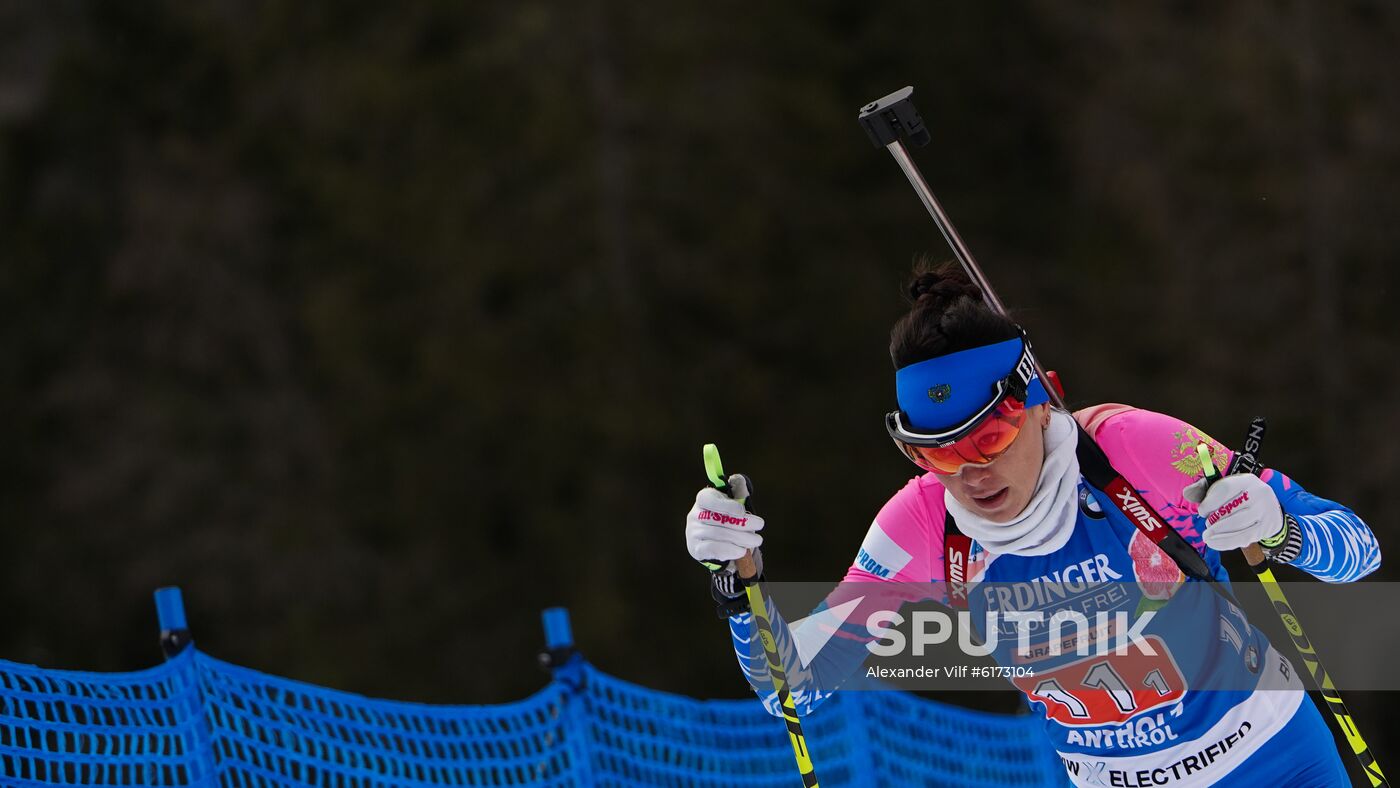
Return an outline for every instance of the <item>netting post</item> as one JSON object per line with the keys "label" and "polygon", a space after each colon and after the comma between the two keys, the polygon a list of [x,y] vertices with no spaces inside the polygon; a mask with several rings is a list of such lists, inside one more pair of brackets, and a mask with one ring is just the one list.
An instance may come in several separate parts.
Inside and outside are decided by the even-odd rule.
{"label": "netting post", "polygon": [[567,784],[576,788],[588,788],[594,784],[591,754],[592,749],[586,684],[587,665],[575,647],[568,609],[554,606],[541,612],[545,638],[545,648],[538,656],[540,666],[551,672],[554,682],[565,690],[560,699],[564,742],[568,755]]}
{"label": "netting post", "polygon": [[[205,700],[197,662],[189,661],[185,664],[189,673],[187,679],[194,688],[191,702],[195,705],[191,710],[197,721],[190,730],[191,737],[186,746],[193,757],[189,764],[188,784],[194,786],[208,786],[212,788],[218,784],[218,768],[213,746],[214,734]],[[192,637],[188,626],[181,589],[175,585],[156,589],[154,596],[160,633],[159,638],[160,647],[167,661],[174,659],[192,644]]]}
{"label": "netting post", "polygon": [[159,640],[162,651],[167,660],[177,655],[193,641],[188,626],[181,591],[177,585],[157,589],[154,594],[160,631]]}
{"label": "netting post", "polygon": [[538,656],[540,666],[547,670],[553,670],[563,666],[576,654],[568,609],[561,607],[546,608],[542,613],[542,619],[545,636],[545,649]]}

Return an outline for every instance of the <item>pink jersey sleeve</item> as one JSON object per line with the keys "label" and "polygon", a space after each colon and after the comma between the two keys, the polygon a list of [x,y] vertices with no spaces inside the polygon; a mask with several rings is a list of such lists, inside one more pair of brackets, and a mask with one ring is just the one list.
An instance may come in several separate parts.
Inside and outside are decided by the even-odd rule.
{"label": "pink jersey sleeve", "polygon": [[943,501],[944,489],[931,473],[911,480],[883,506],[872,523],[844,580],[850,582],[886,581],[916,583],[938,582],[943,580],[942,550],[945,509]]}
{"label": "pink jersey sleeve", "polygon": [[1223,472],[1230,459],[1230,452],[1225,446],[1191,425],[1171,416],[1123,405],[1105,404],[1075,412],[1075,417],[1096,440],[1112,464],[1163,518],[1195,547],[1201,549],[1202,542],[1196,519],[1197,506],[1181,497],[1182,489],[1201,477],[1202,469],[1196,448],[1202,441],[1208,445],[1214,465]]}

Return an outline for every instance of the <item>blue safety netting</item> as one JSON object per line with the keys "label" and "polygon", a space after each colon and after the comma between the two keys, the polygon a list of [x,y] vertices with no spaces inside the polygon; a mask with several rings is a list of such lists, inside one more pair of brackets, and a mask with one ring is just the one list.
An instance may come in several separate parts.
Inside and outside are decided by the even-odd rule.
{"label": "blue safety netting", "polygon": [[[553,682],[523,701],[489,706],[440,706],[373,699],[273,676],[224,662],[189,646],[162,666],[138,672],[105,674],[50,670],[0,661],[0,778],[6,786],[65,785],[322,785],[326,786],[513,785],[613,786],[630,785],[800,786],[784,724],[767,714],[757,700],[701,700],[650,690],[604,674],[576,655],[555,670]],[[1065,784],[1064,773],[1035,719],[974,712],[896,692],[840,692],[804,723],[817,772],[824,785],[1040,786]]]}

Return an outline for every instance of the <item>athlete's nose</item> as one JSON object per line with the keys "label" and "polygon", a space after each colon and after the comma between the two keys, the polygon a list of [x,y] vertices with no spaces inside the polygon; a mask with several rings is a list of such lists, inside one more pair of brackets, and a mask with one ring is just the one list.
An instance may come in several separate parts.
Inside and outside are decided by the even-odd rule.
{"label": "athlete's nose", "polygon": [[991,472],[987,465],[970,463],[963,465],[960,471],[964,484],[973,492],[986,484],[990,476]]}

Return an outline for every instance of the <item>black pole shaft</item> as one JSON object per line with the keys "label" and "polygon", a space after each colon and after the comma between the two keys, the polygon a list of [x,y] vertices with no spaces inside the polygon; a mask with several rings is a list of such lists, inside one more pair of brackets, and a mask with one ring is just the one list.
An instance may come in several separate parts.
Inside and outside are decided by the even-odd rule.
{"label": "black pole shaft", "polygon": [[[958,262],[983,295],[985,301],[993,310],[1006,317],[1008,312],[968,248],[955,228],[910,156],[901,139],[896,138],[885,146],[902,170],[942,234]],[[1051,385],[1042,364],[1032,352],[1032,361],[1036,371],[1042,381],[1053,405],[1061,409],[1066,407],[1055,386]]]}

